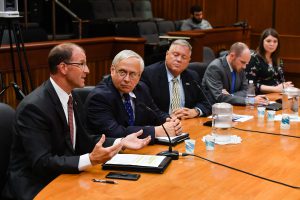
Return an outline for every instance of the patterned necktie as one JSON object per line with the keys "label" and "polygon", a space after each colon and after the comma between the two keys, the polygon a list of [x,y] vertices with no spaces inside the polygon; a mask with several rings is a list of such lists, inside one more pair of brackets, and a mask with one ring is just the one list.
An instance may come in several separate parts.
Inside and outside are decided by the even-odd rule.
{"label": "patterned necktie", "polygon": [[172,93],[171,106],[171,110],[172,112],[176,109],[180,108],[180,97],[179,86],[179,82],[177,78],[173,78],[172,80],[173,84]]}
{"label": "patterned necktie", "polygon": [[124,100],[125,100],[124,102],[125,110],[127,111],[129,118],[129,125],[132,126],[134,125],[134,116],[133,109],[131,103],[129,94],[123,94]]}
{"label": "patterned necktie", "polygon": [[73,100],[71,95],[69,96],[68,105],[68,120],[70,132],[70,136],[72,145],[73,145],[74,132],[73,119]]}
{"label": "patterned necktie", "polygon": [[235,90],[235,87],[236,75],[235,71],[232,71],[231,74],[232,77],[231,82],[231,89],[230,93],[233,94]]}

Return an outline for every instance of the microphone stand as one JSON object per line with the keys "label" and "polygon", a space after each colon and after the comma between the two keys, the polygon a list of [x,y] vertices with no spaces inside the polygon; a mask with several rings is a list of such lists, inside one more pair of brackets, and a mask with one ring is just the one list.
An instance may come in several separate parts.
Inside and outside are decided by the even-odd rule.
{"label": "microphone stand", "polygon": [[166,157],[171,157],[172,160],[178,160],[179,158],[179,152],[175,150],[173,152],[172,147],[172,145],[170,137],[163,124],[162,126],[163,128],[165,133],[166,133],[167,136],[169,141],[169,150],[167,151],[163,151],[157,154],[157,155],[168,156]]}
{"label": "microphone stand", "polygon": [[[158,155],[166,156],[171,158],[173,160],[178,160],[179,158],[179,153],[178,151],[174,151],[172,150],[172,146],[171,139],[168,133],[163,124],[161,125],[168,138],[169,144],[168,143],[169,148],[168,151],[164,151],[157,154]],[[155,111],[143,103],[139,103],[136,105],[139,105],[143,107],[154,115],[157,120],[159,121],[159,116],[158,118],[157,113],[153,112]]]}

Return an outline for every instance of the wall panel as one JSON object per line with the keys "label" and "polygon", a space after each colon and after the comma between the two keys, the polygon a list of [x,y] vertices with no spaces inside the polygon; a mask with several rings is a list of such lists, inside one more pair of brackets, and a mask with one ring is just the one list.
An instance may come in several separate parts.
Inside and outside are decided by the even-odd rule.
{"label": "wall panel", "polygon": [[255,32],[259,32],[259,33],[263,30],[268,27],[272,27],[273,4],[273,0],[238,0],[238,20],[241,21],[247,21],[250,26],[252,27],[252,31]]}
{"label": "wall panel", "polygon": [[300,1],[298,0],[287,0],[289,1],[283,0],[276,0],[275,25],[275,26],[277,30],[280,34],[295,35],[300,35],[300,28],[299,24],[300,14],[299,10],[300,8]]}
{"label": "wall panel", "polygon": [[230,26],[237,21],[237,0],[225,0],[227,1],[219,0],[204,0],[203,4],[205,17],[212,25],[213,27],[220,26]]}

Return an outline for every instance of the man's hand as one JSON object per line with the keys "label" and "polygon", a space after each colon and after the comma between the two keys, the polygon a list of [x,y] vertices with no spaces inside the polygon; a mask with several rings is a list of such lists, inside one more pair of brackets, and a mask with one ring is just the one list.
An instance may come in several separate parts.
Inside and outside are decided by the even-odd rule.
{"label": "man's hand", "polygon": [[264,95],[257,95],[255,98],[255,104],[262,105],[268,105],[269,103],[269,102],[268,98]]}
{"label": "man's hand", "polygon": [[222,89],[222,94],[229,95],[231,94],[225,89]]}
{"label": "man's hand", "polygon": [[122,146],[122,144],[120,143],[115,144],[112,146],[105,148],[104,149],[103,144],[105,140],[105,134],[104,136],[103,134],[101,138],[95,146],[93,150],[89,155],[90,160],[92,165],[94,165],[106,162],[108,160],[109,160],[121,150]]}
{"label": "man's hand", "polygon": [[143,134],[143,130],[141,130],[139,131],[131,134],[126,136],[126,137],[121,140],[122,145],[126,148],[136,150],[140,149],[147,145],[151,140],[151,136],[149,136],[143,139],[139,139],[138,137]]}
{"label": "man's hand", "polygon": [[181,119],[185,119],[192,118],[199,116],[199,112],[195,109],[191,109],[187,108],[183,107],[185,108],[179,108],[173,111],[172,115],[175,115],[177,118]]}
{"label": "man's hand", "polygon": [[162,136],[166,136],[166,134],[162,126],[164,126],[169,135],[172,136],[180,135],[182,132],[182,126],[180,120],[177,118],[171,117],[173,118],[167,118],[166,122],[161,126],[159,126],[155,127],[155,136],[158,137]]}

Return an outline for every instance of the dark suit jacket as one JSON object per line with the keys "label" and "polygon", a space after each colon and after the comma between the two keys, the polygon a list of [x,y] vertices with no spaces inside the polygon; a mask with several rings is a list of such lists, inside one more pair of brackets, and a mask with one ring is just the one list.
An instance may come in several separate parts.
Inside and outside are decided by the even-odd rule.
{"label": "dark suit jacket", "polygon": [[[8,180],[3,194],[12,195],[18,199],[31,199],[44,187],[56,177],[63,173],[78,173],[79,156],[91,152],[97,141],[97,138],[91,138],[86,132],[83,127],[79,116],[81,104],[73,94],[73,104],[76,123],[76,145],[74,150],[71,144],[69,129],[61,103],[49,79],[38,88],[23,99],[17,109],[14,125],[14,137],[8,174]],[[111,144],[114,140],[109,140],[106,144]]]}
{"label": "dark suit jacket", "polygon": [[151,135],[153,143],[155,137],[155,133],[153,125],[159,125],[165,122],[165,120],[168,116],[168,114],[160,111],[154,103],[148,91],[148,89],[144,83],[138,83],[133,92],[136,96],[135,103],[135,126],[129,126],[129,118],[124,106],[120,93],[114,86],[110,76],[98,84],[90,93],[85,102],[85,107],[87,115],[86,120],[86,127],[94,134],[104,134],[110,137],[124,137],[129,134],[136,132],[139,130],[143,129],[143,133],[142,138]]}
{"label": "dark suit jacket", "polygon": [[245,105],[245,99],[248,85],[244,70],[236,74],[235,90],[236,92],[232,95],[228,95],[222,94],[222,89],[226,89],[229,93],[231,86],[231,73],[230,68],[226,60],[226,56],[218,58],[211,62],[207,68],[202,81],[202,85],[208,92],[213,98],[215,102],[225,102],[236,105]]}
{"label": "dark suit jacket", "polygon": [[[142,75],[142,80],[148,86],[153,99],[158,108],[168,113],[169,112],[170,100],[169,86],[167,76],[166,66],[164,61],[160,61],[162,62],[155,63],[151,65],[146,67]],[[185,98],[185,107],[190,108],[198,107],[203,113],[205,117],[211,113],[211,104],[206,99],[202,91],[197,87],[200,85],[200,79],[198,74],[192,70],[186,69],[180,74],[183,86]],[[196,85],[195,80],[197,83]]]}

